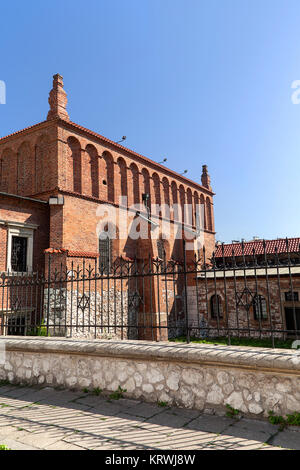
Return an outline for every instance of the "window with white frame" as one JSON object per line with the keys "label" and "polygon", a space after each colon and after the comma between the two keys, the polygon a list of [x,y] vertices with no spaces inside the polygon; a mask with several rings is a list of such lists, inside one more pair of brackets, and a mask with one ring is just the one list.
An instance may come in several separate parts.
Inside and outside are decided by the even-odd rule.
{"label": "window with white frame", "polygon": [[7,263],[7,271],[13,273],[17,273],[32,272],[33,256],[33,237],[34,229],[23,226],[8,226]]}

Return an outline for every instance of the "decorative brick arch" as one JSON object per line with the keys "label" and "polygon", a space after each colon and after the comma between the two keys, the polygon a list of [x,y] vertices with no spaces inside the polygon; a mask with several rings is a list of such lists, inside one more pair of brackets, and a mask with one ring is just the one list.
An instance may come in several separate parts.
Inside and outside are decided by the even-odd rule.
{"label": "decorative brick arch", "polygon": [[190,188],[188,188],[186,193],[187,195],[187,212],[186,210],[187,216],[187,220],[186,222],[191,225],[194,225],[193,206],[193,199],[192,192]]}
{"label": "decorative brick arch", "polygon": [[118,177],[119,181],[117,185],[119,192],[119,196],[126,197],[128,197],[128,193],[127,172],[127,168],[125,160],[121,157],[119,157],[117,161],[118,171]]}
{"label": "decorative brick arch", "polygon": [[181,211],[181,218],[182,222],[186,222],[185,205],[185,199],[186,201],[185,194],[185,189],[183,185],[181,184],[179,187],[179,196]]}
{"label": "decorative brick arch", "polygon": [[212,213],[211,202],[208,196],[206,199],[206,210],[207,228],[210,232],[211,231],[213,230],[212,219]]}
{"label": "decorative brick arch", "polygon": [[47,189],[47,171],[49,155],[49,139],[47,135],[42,135],[36,140],[35,155],[35,193],[41,193]]}
{"label": "decorative brick arch", "polygon": [[200,197],[200,216],[202,220],[201,221],[202,227],[204,227],[204,229],[207,229],[207,223],[206,208],[205,199],[203,194],[201,194]]}
{"label": "decorative brick arch", "polygon": [[33,173],[32,150],[30,144],[27,142],[23,142],[19,147],[17,153],[17,193],[20,195],[29,195],[34,192],[33,185]]}
{"label": "decorative brick arch", "polygon": [[148,170],[144,168],[143,167],[141,174],[142,172],[143,180],[143,187],[142,189],[143,193],[146,193],[150,195],[149,203],[149,207],[151,207],[151,202],[152,204],[151,197],[150,180],[150,176]]}
{"label": "decorative brick arch", "polygon": [[107,201],[113,203],[115,202],[114,177],[114,160],[111,154],[107,151],[103,152],[103,157],[106,163],[106,178],[105,180],[107,188]]}
{"label": "decorative brick arch", "polygon": [[[157,173],[153,173],[152,177],[154,192],[154,201],[157,206],[160,206],[161,204],[161,200],[160,183],[160,179],[158,174]],[[159,216],[159,208],[157,207],[155,212],[157,216],[158,214]]]}
{"label": "decorative brick arch", "polygon": [[67,165],[67,174],[68,188],[77,193],[82,193],[82,164],[81,151],[81,147],[80,142],[74,137],[72,136],[67,139],[68,146]]}
{"label": "decorative brick arch", "polygon": [[169,181],[165,176],[162,180],[163,192],[163,202],[165,206],[165,210],[164,215],[168,220],[170,217],[170,186]]}
{"label": "decorative brick arch", "polygon": [[[177,185],[175,181],[172,181],[171,184],[171,204],[173,207],[178,204],[178,192]],[[179,220],[179,216],[178,211],[177,209],[176,211],[174,207],[173,216],[173,220]]]}
{"label": "decorative brick arch", "polygon": [[15,173],[14,169],[15,163],[15,155],[11,148],[6,148],[3,152],[0,158],[0,190],[4,192],[13,193],[15,189]]}
{"label": "decorative brick arch", "polygon": [[139,204],[140,202],[140,190],[139,171],[137,166],[135,163],[131,163],[130,167],[130,171],[131,183],[129,186],[130,188],[128,193],[133,195],[133,204]]}
{"label": "decorative brick arch", "polygon": [[85,161],[88,165],[87,169],[83,164],[83,174],[85,175],[86,185],[87,194],[93,196],[91,197],[99,198],[99,159],[97,150],[94,145],[88,144],[86,147],[87,162],[85,159]]}

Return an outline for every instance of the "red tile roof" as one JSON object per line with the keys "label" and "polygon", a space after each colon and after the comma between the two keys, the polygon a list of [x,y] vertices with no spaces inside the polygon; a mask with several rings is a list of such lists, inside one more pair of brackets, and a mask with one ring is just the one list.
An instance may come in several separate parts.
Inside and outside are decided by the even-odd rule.
{"label": "red tile roof", "polygon": [[64,248],[58,249],[53,248],[49,248],[45,250],[44,249],[44,253],[53,254],[66,254],[66,256],[71,257],[91,258],[98,258],[99,256],[99,254],[94,252],[90,252],[76,251],[65,249]]}
{"label": "red tile roof", "polygon": [[[286,253],[289,251],[291,253],[300,252],[300,238],[289,238],[287,239],[283,239],[269,240],[265,240],[265,246],[266,254],[275,254],[276,252],[275,248],[277,247],[277,253]],[[244,242],[244,252],[245,256],[253,255],[253,248],[256,255],[264,254],[264,244],[262,240],[254,240],[256,241]],[[234,252],[234,256],[243,256],[242,243],[233,243],[231,244],[224,244],[224,257],[231,257]],[[223,257],[222,250],[222,245],[218,245],[215,252],[215,256],[219,258]],[[288,241],[288,251],[287,247],[286,240]]]}

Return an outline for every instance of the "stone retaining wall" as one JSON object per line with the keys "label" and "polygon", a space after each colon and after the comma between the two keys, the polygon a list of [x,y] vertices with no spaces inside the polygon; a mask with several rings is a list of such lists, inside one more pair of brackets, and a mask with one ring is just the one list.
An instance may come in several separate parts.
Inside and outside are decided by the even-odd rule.
{"label": "stone retaining wall", "polygon": [[162,401],[182,407],[200,409],[225,410],[226,403],[248,415],[267,416],[269,410],[273,410],[276,414],[282,415],[296,411],[300,412],[300,354],[295,350],[274,350],[270,349],[205,345],[193,345],[162,343],[154,343],[143,341],[112,341],[100,340],[88,341],[51,338],[1,337],[0,342],[1,349],[5,346],[5,360],[0,361],[0,380],[8,380],[15,383],[35,385],[61,386],[68,389],[101,388],[105,392],[115,391],[120,386],[127,391],[126,396],[152,402]]}

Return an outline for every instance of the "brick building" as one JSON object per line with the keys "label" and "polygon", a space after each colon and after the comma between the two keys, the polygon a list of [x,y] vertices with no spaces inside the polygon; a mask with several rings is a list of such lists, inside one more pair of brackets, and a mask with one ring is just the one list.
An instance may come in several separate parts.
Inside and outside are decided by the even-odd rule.
{"label": "brick building", "polygon": [[[46,121],[37,124],[0,139],[0,272],[16,276],[26,272],[46,272],[45,259],[51,252],[55,258],[52,265],[69,271],[73,265],[91,264],[98,260],[107,266],[119,258],[131,259],[162,258],[178,260],[183,258],[182,238],[188,238],[188,258],[196,253],[201,256],[203,244],[208,254],[213,252],[215,245],[213,194],[206,166],[202,169],[202,185],[198,184],[147,158],[71,121],[67,111],[67,99],[61,75],[55,75],[49,98],[50,109]],[[6,306],[2,308],[2,315],[13,317],[14,309],[6,300]],[[138,232],[143,224],[147,235],[139,239],[131,234]],[[105,217],[105,209],[113,213],[108,223]],[[199,218],[203,224],[197,229]],[[156,296],[151,291],[151,299]]]}
{"label": "brick building", "polygon": [[265,240],[255,240],[247,242],[237,242],[229,244],[218,244],[207,270],[197,272],[197,286],[190,287],[190,313],[191,325],[198,326],[200,319],[203,323],[203,330],[195,330],[194,334],[202,334],[208,326],[211,336],[225,336],[229,333],[233,336],[264,337],[272,337],[284,339],[288,337],[299,337],[300,333],[300,238]]}

